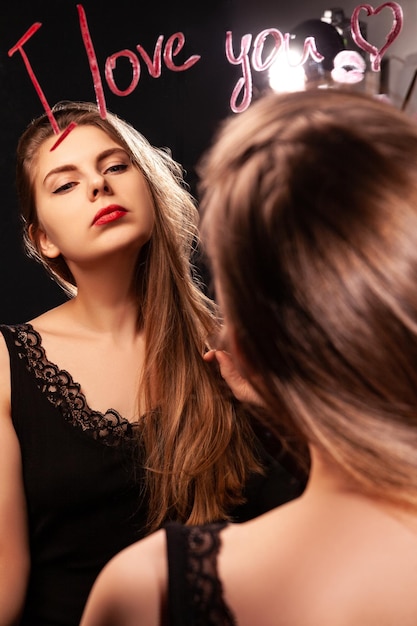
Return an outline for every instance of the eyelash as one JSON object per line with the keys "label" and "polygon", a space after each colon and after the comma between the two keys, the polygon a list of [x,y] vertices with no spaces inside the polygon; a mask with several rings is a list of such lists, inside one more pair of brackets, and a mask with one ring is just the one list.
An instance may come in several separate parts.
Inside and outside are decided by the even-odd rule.
{"label": "eyelash", "polygon": [[[121,163],[110,166],[104,170],[104,174],[109,173],[111,174],[125,171],[128,167],[128,164],[124,163]],[[72,188],[77,184],[73,182],[69,182],[60,186],[51,193],[58,194],[67,191]]]}
{"label": "eyelash", "polygon": [[64,183],[66,184],[62,185],[55,190],[52,191],[53,194],[58,194],[62,192],[66,191],[70,189],[74,186],[75,183]]}
{"label": "eyelash", "polygon": [[129,166],[125,163],[121,163],[108,167],[105,171],[105,173],[111,171],[125,171],[128,167]]}

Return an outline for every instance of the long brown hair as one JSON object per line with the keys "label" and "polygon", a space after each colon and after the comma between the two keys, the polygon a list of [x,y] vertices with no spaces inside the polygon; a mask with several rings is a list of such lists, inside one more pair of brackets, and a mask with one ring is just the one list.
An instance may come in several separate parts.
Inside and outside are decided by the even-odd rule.
{"label": "long brown hair", "polygon": [[[155,205],[155,226],[151,240],[139,254],[135,276],[135,286],[138,298],[138,324],[143,328],[146,344],[146,356],[140,383],[140,403],[145,409],[138,436],[145,452],[141,459],[145,466],[147,491],[149,498],[149,530],[156,529],[167,517],[194,524],[226,518],[229,510],[243,501],[243,488],[251,472],[261,471],[256,455],[254,435],[246,415],[236,407],[217,370],[202,359],[209,337],[217,332],[219,323],[215,304],[204,294],[191,261],[198,238],[197,228],[199,217],[195,202],[185,184],[182,169],[166,150],[155,148],[128,123],[109,111],[103,120],[96,106],[90,103],[59,103],[53,110],[55,119],[62,132],[72,123],[97,126],[128,151],[134,164],[142,171],[148,183]],[[63,257],[51,260],[43,257],[37,246],[38,223],[33,188],[33,170],[40,145],[54,133],[47,115],[32,121],[21,137],[17,151],[17,185],[24,224],[24,237],[28,253],[40,261],[70,296],[76,293],[75,281]]]}
{"label": "long brown hair", "polygon": [[417,500],[417,124],[392,105],[363,94],[319,89],[282,95],[268,94],[253,104],[247,111],[226,121],[201,164],[202,231],[224,307],[224,313],[240,351],[242,367],[268,403],[269,425],[278,433],[284,426],[319,447],[363,493],[416,507]]}

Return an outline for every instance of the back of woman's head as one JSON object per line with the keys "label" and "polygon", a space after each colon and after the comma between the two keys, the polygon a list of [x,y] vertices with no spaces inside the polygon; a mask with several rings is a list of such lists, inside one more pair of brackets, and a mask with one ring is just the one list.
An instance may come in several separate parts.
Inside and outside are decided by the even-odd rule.
{"label": "back of woman's head", "polygon": [[265,96],[239,116],[228,120],[201,165],[201,205],[204,212],[203,231],[228,325],[233,329],[243,368],[266,398],[278,432],[282,426],[294,426],[346,471],[364,492],[417,506],[417,229],[417,128],[414,122],[390,105],[365,95],[327,90]]}

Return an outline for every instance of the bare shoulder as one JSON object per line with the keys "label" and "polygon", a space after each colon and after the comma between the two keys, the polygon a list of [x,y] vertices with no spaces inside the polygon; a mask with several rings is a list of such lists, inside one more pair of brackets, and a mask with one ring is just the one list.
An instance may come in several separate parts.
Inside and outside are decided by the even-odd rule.
{"label": "bare shoulder", "polygon": [[[274,624],[313,626],[349,626],[360,624],[371,626],[384,626],[395,624],[410,626],[417,623],[417,529],[380,505],[355,494],[331,492],[320,497],[300,498],[241,525],[231,525],[222,532],[222,546],[218,562],[225,600],[235,615],[239,626]],[[251,563],[250,571],[244,563]]]}
{"label": "bare shoulder", "polygon": [[162,529],[126,548],[110,560],[99,575],[91,591],[80,626],[133,626],[139,624],[143,626],[159,626],[162,618],[162,603],[166,595],[167,577],[166,542],[165,533]]}

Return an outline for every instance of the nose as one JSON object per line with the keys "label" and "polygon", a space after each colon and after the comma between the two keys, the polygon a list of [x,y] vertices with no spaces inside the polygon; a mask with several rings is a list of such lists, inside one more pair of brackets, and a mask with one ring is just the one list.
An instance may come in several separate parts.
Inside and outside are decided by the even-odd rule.
{"label": "nose", "polygon": [[91,200],[95,200],[98,196],[105,195],[111,194],[111,188],[105,176],[100,174],[96,174],[91,180],[89,184],[89,196]]}

